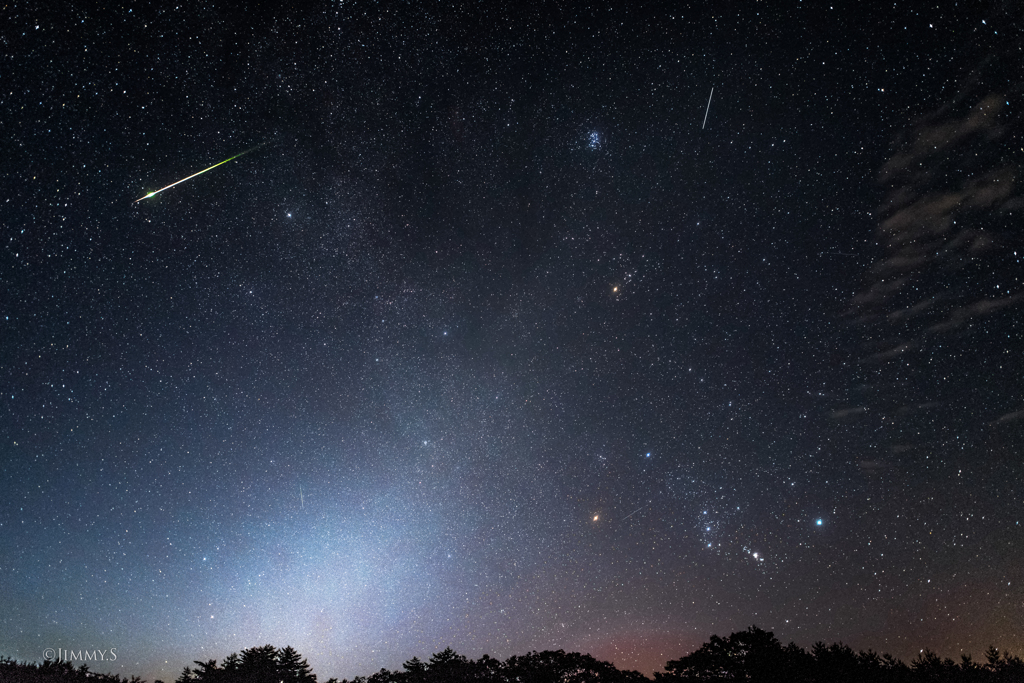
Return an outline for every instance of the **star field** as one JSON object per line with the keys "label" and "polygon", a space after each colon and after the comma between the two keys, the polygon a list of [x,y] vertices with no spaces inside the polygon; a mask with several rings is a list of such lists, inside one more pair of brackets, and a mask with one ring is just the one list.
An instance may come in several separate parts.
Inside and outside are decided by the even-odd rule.
{"label": "star field", "polygon": [[[964,7],[744,2],[726,9],[656,3],[412,4],[350,0],[295,9],[164,6],[57,10],[19,1],[6,8],[0,86],[4,144],[0,206],[0,655],[41,661],[45,647],[118,648],[117,672],[172,681],[185,665],[267,643],[294,646],[321,677],[355,677],[451,647],[472,658],[558,648],[588,653],[649,675],[708,639],[755,624],[799,645],[837,641],[909,658],[926,646],[947,657],[996,647],[1024,651],[1022,308],[1024,301],[1022,55],[1020,9],[997,1]],[[134,200],[247,150],[252,151],[149,198]]]}

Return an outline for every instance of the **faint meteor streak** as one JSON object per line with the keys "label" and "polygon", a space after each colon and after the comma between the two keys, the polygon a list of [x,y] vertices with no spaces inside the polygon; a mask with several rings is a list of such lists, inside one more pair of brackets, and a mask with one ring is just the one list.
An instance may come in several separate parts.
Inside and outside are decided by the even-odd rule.
{"label": "faint meteor streak", "polygon": [[638,508],[624,517],[623,520],[627,519],[632,516],[646,507],[646,505],[639,508]]}
{"label": "faint meteor streak", "polygon": [[711,92],[709,95],[705,116],[702,126],[702,130],[705,128],[709,110],[714,88],[712,86]]}
{"label": "faint meteor streak", "polygon": [[162,188],[152,192],[134,201],[133,203],[139,202],[145,199],[150,198],[164,191],[204,173],[233,160],[263,146],[268,143],[264,143],[244,151],[229,158],[191,175]]}

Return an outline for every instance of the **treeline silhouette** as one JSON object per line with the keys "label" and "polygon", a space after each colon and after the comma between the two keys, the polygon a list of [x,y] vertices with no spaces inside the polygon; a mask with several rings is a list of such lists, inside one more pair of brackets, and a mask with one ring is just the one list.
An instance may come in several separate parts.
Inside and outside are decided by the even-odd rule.
{"label": "treeline silhouette", "polygon": [[0,659],[0,683],[49,683],[53,682],[70,683],[145,683],[140,677],[123,678],[116,674],[106,674],[90,672],[87,665],[83,664],[76,668],[72,662],[49,660],[41,664],[21,662],[5,657]]}
{"label": "treeline silhouette", "polygon": [[908,665],[888,654],[879,655],[871,650],[856,652],[841,643],[827,646],[819,641],[808,651],[792,643],[783,647],[772,632],[763,631],[755,626],[724,638],[715,636],[691,654],[665,664],[665,673],[654,673],[657,683],[677,683],[685,681],[748,681],[752,683],[947,683],[1024,683],[1024,661],[1006,652],[1000,653],[992,646],[985,653],[985,664],[975,662],[970,655],[962,655],[960,662],[941,658],[926,648]]}
{"label": "treeline silhouette", "polygon": [[[842,643],[827,645],[819,641],[808,651],[793,643],[783,646],[772,634],[754,626],[724,638],[714,635],[695,652],[665,664],[665,671],[654,673],[655,683],[681,683],[691,681],[740,681],[754,683],[1024,683],[1024,660],[991,647],[984,653],[984,662],[976,662],[967,654],[956,662],[925,649],[907,665],[889,654],[878,654],[870,650],[857,652]],[[448,648],[424,661],[414,657],[395,671],[383,669],[371,675],[345,679],[341,683],[651,683],[649,678],[633,670],[623,670],[586,654],[555,651],[534,652],[500,661],[487,655],[472,661]],[[290,646],[280,649],[268,644],[229,655],[218,665],[217,660],[195,661],[195,667],[186,667],[175,683],[317,683],[317,678],[304,658]],[[67,662],[22,663],[0,658],[0,683],[39,683],[55,681],[70,683],[143,683],[140,678],[92,673],[84,665],[77,668]],[[334,677],[325,683],[339,683]]]}

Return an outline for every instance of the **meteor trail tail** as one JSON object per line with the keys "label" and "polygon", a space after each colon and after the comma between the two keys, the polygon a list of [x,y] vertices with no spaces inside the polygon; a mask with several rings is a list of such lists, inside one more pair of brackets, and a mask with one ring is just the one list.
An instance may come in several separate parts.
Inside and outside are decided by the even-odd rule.
{"label": "meteor trail tail", "polygon": [[640,506],[642,507],[638,508],[624,517],[623,520],[627,519],[645,508],[647,506]]}
{"label": "meteor trail tail", "polygon": [[218,163],[162,188],[152,192],[134,201],[136,203],[154,196],[164,191],[204,173],[229,162],[248,153],[268,144],[266,142],[244,151]]}
{"label": "meteor trail tail", "polygon": [[702,131],[705,127],[710,107],[710,103],[713,95],[714,88],[712,87],[709,97],[707,105],[705,117],[702,126]]}

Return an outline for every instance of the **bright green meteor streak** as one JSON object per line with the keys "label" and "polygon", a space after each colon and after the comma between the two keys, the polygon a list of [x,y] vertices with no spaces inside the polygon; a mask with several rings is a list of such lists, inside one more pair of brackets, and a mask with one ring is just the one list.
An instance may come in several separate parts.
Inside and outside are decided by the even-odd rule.
{"label": "bright green meteor streak", "polygon": [[198,172],[169,185],[165,187],[152,192],[134,201],[135,203],[154,196],[159,193],[213,169],[219,166],[227,163],[256,149],[263,146],[268,143],[264,143],[244,151]]}

